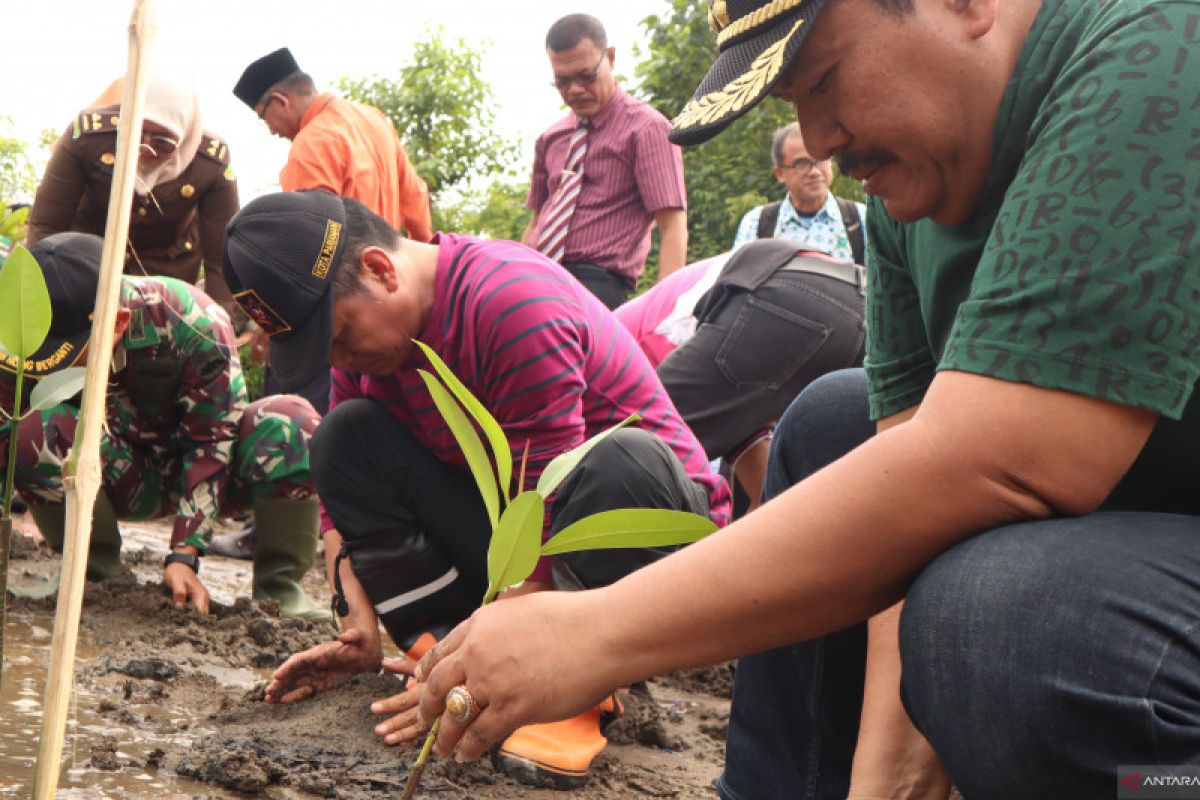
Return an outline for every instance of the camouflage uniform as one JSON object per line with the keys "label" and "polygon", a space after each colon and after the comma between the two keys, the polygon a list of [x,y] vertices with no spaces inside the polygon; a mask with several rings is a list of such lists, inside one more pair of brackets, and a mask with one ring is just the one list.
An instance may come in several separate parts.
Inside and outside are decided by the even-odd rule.
{"label": "camouflage uniform", "polygon": [[[206,551],[215,518],[248,509],[255,497],[301,499],[315,496],[309,469],[308,444],[319,418],[308,402],[294,395],[272,396],[248,405],[231,323],[223,309],[205,294],[184,282],[165,277],[126,278],[122,280],[121,305],[133,314],[114,354],[114,371],[107,396],[106,426],[101,443],[103,486],[120,518],[144,519],[175,513],[171,546],[187,543]],[[61,468],[73,443],[78,409],[63,403],[32,415],[19,423],[16,487],[33,503],[64,503]],[[0,381],[0,402],[11,408],[11,381]],[[9,424],[0,428],[0,444],[6,444]],[[0,448],[0,466],[7,452]]]}

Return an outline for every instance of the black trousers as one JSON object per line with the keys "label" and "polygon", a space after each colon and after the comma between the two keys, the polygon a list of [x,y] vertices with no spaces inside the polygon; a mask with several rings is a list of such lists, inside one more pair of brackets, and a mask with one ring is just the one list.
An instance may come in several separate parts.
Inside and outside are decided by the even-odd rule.
{"label": "black trousers", "polygon": [[[469,471],[436,459],[382,404],[360,398],[339,404],[324,418],[311,443],[312,468],[319,495],[349,551],[354,570],[392,637],[399,641],[432,627],[457,623],[477,607],[487,587],[486,558],[491,528],[476,485]],[[643,430],[626,428],[615,433],[593,450],[560,486],[549,511],[553,533],[592,513],[619,508],[668,508],[709,515],[707,492],[690,478],[672,450],[657,437]],[[616,549],[579,552],[556,557],[555,581],[589,588],[606,585],[666,554],[664,549]]]}
{"label": "black trousers", "polygon": [[753,291],[731,291],[720,305],[706,307],[694,336],[667,356],[656,370],[669,395],[710,458],[725,457],[779,418],[798,394],[815,379],[832,371],[862,365],[864,338],[864,300],[856,287],[829,277],[796,271],[778,270]]}
{"label": "black trousers", "polygon": [[588,263],[566,263],[562,266],[569,272],[608,308],[612,311],[629,299],[630,288],[624,277],[612,270]]}

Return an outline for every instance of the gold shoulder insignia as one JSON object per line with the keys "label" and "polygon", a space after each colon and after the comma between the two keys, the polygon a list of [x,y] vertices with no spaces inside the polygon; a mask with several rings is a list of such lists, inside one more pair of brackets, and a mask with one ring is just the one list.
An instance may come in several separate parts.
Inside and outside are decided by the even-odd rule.
{"label": "gold shoulder insignia", "polygon": [[786,36],[763,51],[743,74],[721,89],[690,101],[672,121],[672,127],[678,130],[687,129],[709,124],[738,112],[761,96],[765,86],[778,75],[782,67],[786,46],[804,20],[798,19]]}
{"label": "gold shoulder insignia", "polygon": [[224,141],[214,137],[205,134],[200,145],[198,152],[223,165],[229,165],[228,147]]}
{"label": "gold shoulder insignia", "polygon": [[119,123],[119,117],[115,115],[102,113],[97,111],[88,110],[81,113],[77,118],[73,129],[79,133],[86,134],[108,132],[115,132]]}
{"label": "gold shoulder insignia", "polygon": [[180,195],[185,198],[190,198],[194,196],[195,192],[195,187],[191,184],[186,184],[181,187],[180,191]]}

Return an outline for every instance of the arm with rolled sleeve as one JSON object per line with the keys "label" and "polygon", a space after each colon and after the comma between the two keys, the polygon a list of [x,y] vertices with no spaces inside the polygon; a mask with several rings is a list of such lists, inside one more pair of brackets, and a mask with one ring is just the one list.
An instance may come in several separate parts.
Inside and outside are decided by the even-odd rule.
{"label": "arm with rolled sleeve", "polygon": [[683,209],[661,209],[655,213],[656,224],[659,230],[660,238],[659,265],[659,281],[685,266],[687,257],[687,212]]}
{"label": "arm with rolled sleeve", "polygon": [[656,124],[638,129],[632,140],[634,162],[633,172],[643,206],[654,216],[660,231],[660,279],[685,265],[687,240],[686,214],[687,200],[681,151],[679,147],[670,143],[666,136],[670,126],[665,119],[655,119]]}

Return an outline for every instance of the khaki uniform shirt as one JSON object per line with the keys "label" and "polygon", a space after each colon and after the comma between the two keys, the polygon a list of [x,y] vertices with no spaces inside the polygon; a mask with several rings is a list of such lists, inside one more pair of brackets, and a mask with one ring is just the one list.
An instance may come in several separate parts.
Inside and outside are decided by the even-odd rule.
{"label": "khaki uniform shirt", "polygon": [[[125,271],[135,275],[166,275],[196,284],[201,263],[205,264],[205,291],[228,309],[234,305],[221,268],[224,227],[239,208],[236,180],[230,166],[228,145],[206,131],[194,159],[176,179],[156,186],[146,197],[134,196]],[[115,160],[119,105],[110,105],[84,110],[56,143],[30,213],[28,240],[30,245],[51,234],[67,230],[104,235]]]}

